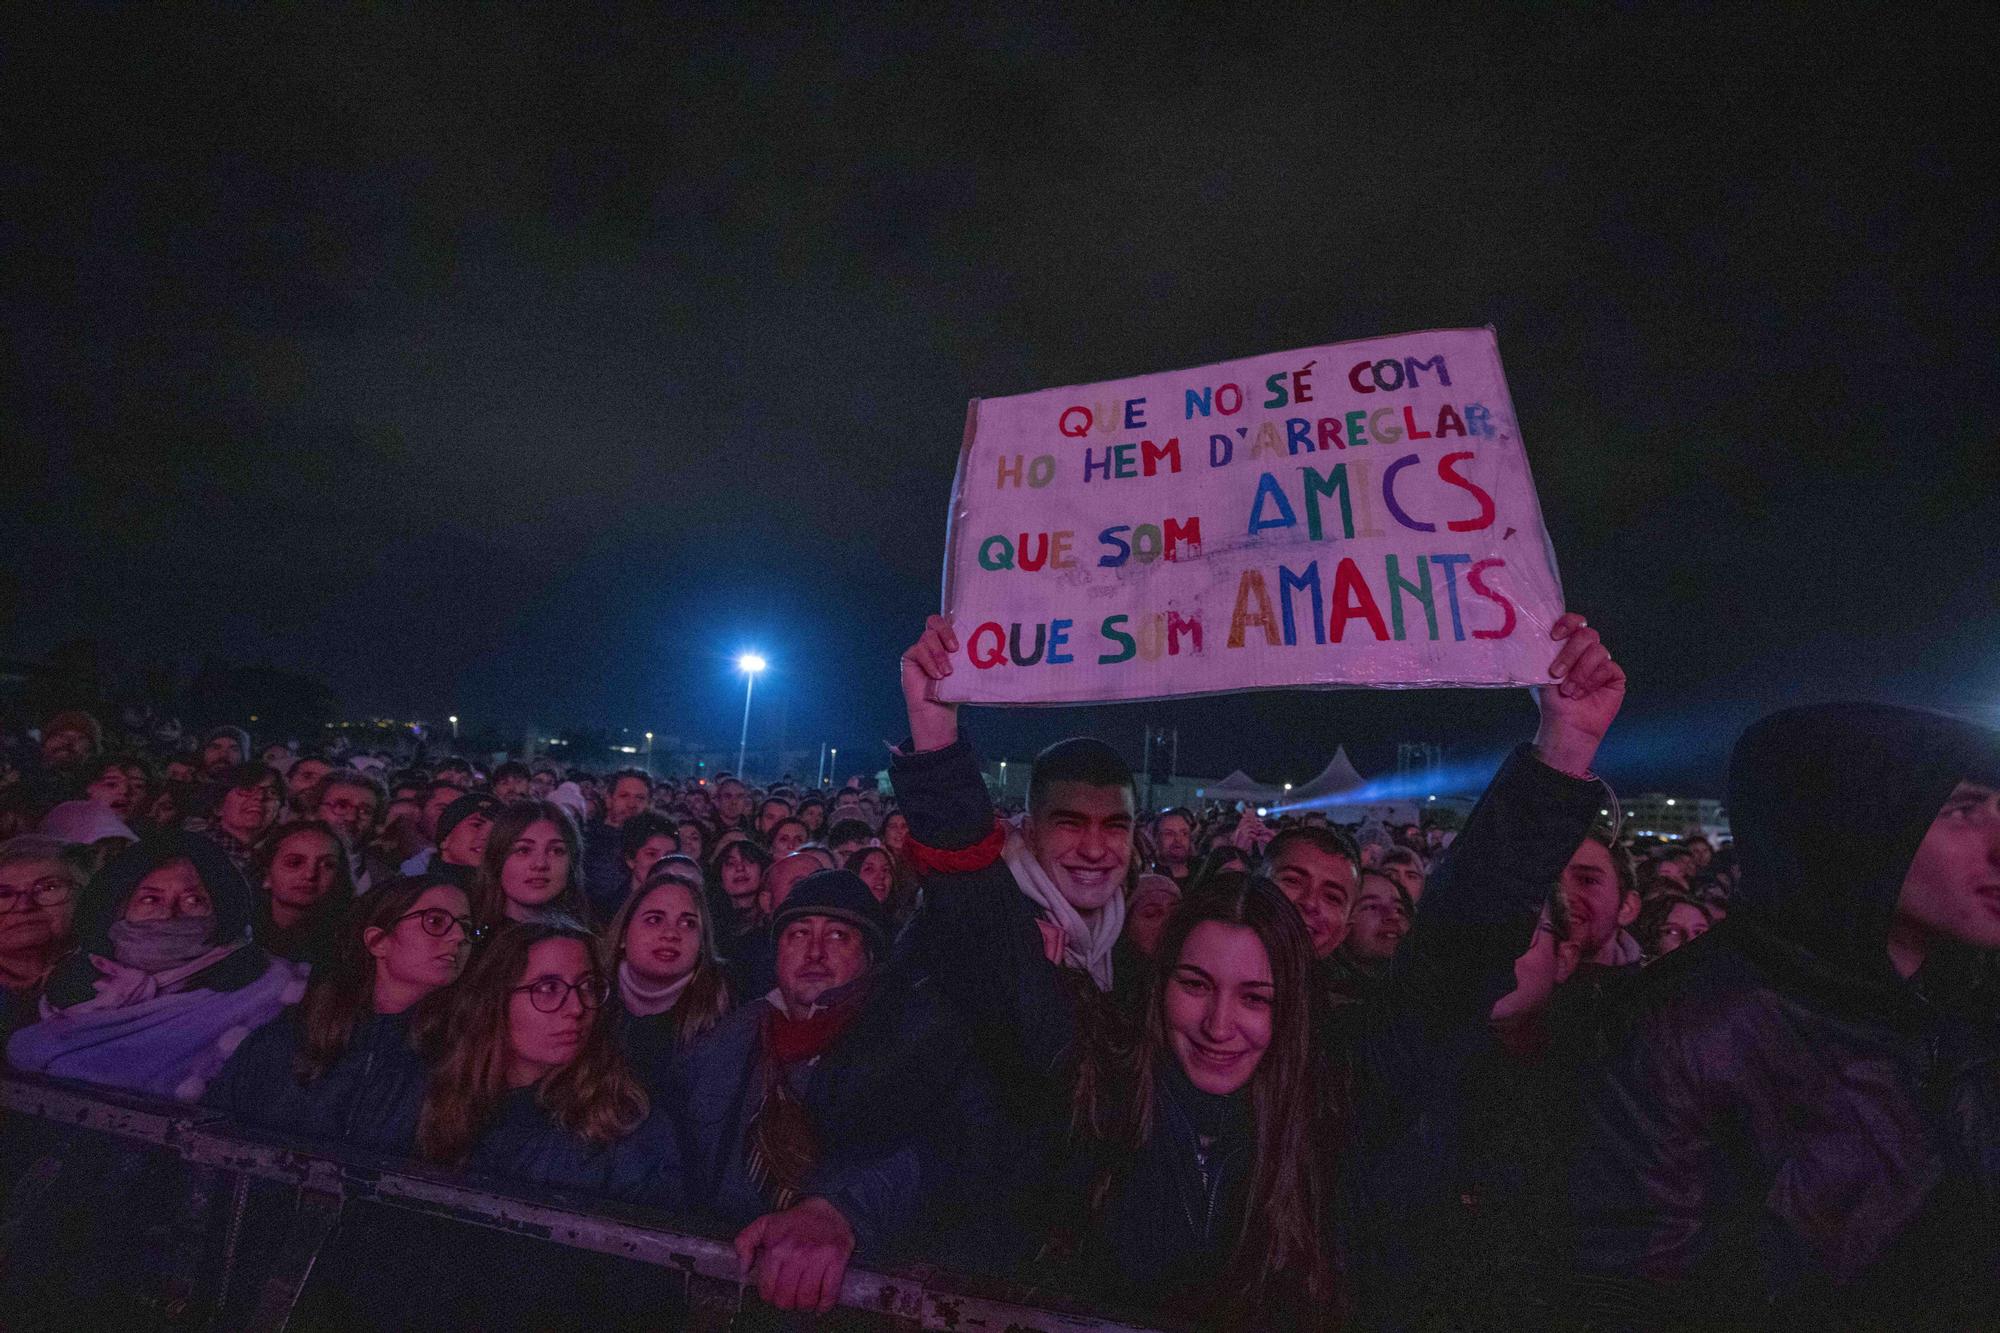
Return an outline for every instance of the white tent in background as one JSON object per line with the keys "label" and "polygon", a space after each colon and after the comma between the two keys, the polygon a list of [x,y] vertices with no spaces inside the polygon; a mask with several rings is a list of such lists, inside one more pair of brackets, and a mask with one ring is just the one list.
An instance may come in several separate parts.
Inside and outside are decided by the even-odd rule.
{"label": "white tent in background", "polygon": [[1275,800],[1284,794],[1281,787],[1257,783],[1240,770],[1232,772],[1219,783],[1198,789],[1197,795],[1200,799],[1219,801],[1267,802]]}
{"label": "white tent in background", "polygon": [[1363,788],[1367,784],[1347,756],[1344,745],[1337,748],[1335,755],[1317,776],[1305,783],[1296,786],[1285,796],[1288,804],[1340,795]]}

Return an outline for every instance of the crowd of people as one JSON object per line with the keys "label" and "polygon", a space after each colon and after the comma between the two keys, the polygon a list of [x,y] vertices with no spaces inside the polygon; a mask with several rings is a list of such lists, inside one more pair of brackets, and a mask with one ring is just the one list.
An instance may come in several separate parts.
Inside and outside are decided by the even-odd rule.
{"label": "crowd of people", "polygon": [[0,784],[0,1029],[12,1069],[193,1103],[287,1136],[639,1207],[734,1240],[748,1281],[778,1310],[828,1311],[854,1256],[1005,1274],[1164,1324],[1227,1327],[2000,1327],[2000,736],[1944,716],[1870,704],[1783,710],[1740,738],[1728,778],[1734,841],[1635,840],[1599,814],[1610,802],[1591,765],[1624,700],[1625,675],[1580,616],[1554,626],[1536,734],[1509,755],[1461,828],[1345,827],[1314,811],[1139,810],[1131,767],[1103,742],[1069,739],[1036,758],[1023,811],[999,810],[955,709],[933,697],[959,646],[950,620],[934,616],[901,661],[910,735],[889,757],[891,789],[717,779],[265,745],[227,724],[173,749],[70,710],[17,737]]}

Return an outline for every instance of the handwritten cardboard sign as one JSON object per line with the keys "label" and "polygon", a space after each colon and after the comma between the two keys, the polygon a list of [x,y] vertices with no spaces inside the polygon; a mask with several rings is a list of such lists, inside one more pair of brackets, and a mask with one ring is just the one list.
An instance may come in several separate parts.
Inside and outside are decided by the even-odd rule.
{"label": "handwritten cardboard sign", "polygon": [[954,702],[1040,704],[1124,700],[1297,686],[1512,686],[1545,682],[1554,651],[1546,632],[1563,607],[1562,591],[1491,329],[1421,332],[1266,355],[1196,369],[972,402],[954,486],[944,576],[944,609],[955,616],[963,660],[938,693]]}

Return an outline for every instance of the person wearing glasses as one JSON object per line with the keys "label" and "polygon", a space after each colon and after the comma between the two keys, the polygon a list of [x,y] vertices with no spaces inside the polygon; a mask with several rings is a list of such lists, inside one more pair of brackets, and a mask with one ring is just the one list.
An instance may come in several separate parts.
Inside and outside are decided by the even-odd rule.
{"label": "person wearing glasses", "polygon": [[302,1003],[247,1037],[209,1088],[202,1101],[242,1122],[310,1138],[352,1142],[376,1151],[408,1153],[415,1131],[415,1098],[421,1095],[424,1065],[413,1044],[413,1032],[444,1028],[449,989],[463,970],[477,936],[465,890],[443,875],[424,875],[391,880],[355,900],[330,962],[316,967]]}
{"label": "person wearing glasses", "polygon": [[655,1110],[624,1054],[605,1006],[612,986],[600,967],[597,938],[574,920],[552,917],[502,926],[476,957],[453,998],[450,1033],[435,1048],[416,1126],[416,1153],[426,1161],[533,1184],[676,1208],[683,1197],[676,1136],[669,1118]]}
{"label": "person wearing glasses", "polygon": [[75,899],[76,949],[52,970],[39,1007],[41,1021],[16,1031],[7,1042],[8,1060],[18,1069],[190,1102],[198,1100],[245,1034],[260,1027],[303,995],[304,975],[292,963],[268,956],[250,937],[255,907],[249,884],[220,848],[202,836],[174,831],[137,844],[109,861]]}
{"label": "person wearing glasses", "polygon": [[74,899],[84,880],[57,840],[35,835],[19,835],[0,844],[0,1040],[20,1026],[35,1022],[42,988],[52,966],[70,946]]}

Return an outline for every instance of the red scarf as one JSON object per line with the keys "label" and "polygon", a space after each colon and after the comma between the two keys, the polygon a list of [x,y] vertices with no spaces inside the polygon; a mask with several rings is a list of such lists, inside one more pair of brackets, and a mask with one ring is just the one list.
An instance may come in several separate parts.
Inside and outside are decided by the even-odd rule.
{"label": "red scarf", "polygon": [[761,1037],[763,1053],[780,1067],[823,1055],[858,1016],[870,988],[865,977],[848,986],[846,994],[834,1003],[818,1009],[808,1017],[793,1018],[773,1005],[762,1020]]}

